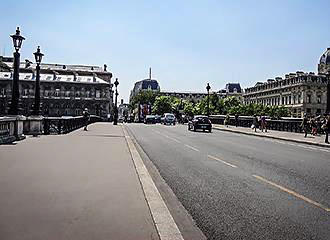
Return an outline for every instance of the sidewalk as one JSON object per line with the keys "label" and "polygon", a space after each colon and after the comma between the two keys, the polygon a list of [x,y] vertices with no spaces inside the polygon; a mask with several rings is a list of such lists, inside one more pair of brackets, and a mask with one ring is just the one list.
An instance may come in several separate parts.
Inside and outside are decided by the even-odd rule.
{"label": "sidewalk", "polygon": [[13,239],[54,240],[62,239],[79,240],[103,239],[126,240],[158,240],[159,236],[157,231],[137,175],[127,143],[121,125],[115,126],[109,123],[97,123],[89,126],[89,131],[77,130],[67,135],[43,136],[36,138],[30,137],[14,145],[0,145],[0,239],[9,240]]}
{"label": "sidewalk", "polygon": [[250,135],[269,138],[300,143],[319,146],[324,147],[329,147],[330,149],[330,144],[328,144],[324,143],[324,139],[325,137],[324,135],[320,136],[313,136],[310,134],[305,138],[303,133],[299,133],[280,131],[271,130],[267,130],[267,132],[262,132],[258,128],[256,133],[255,131],[250,128],[230,126],[226,127],[224,125],[214,124],[213,125],[213,129],[237,133]]}

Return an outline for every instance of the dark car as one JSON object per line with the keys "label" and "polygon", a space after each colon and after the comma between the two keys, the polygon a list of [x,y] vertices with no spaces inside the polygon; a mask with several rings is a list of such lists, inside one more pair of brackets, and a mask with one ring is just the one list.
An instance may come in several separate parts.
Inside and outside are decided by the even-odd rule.
{"label": "dark car", "polygon": [[153,115],[147,115],[144,120],[144,123],[147,124],[155,124],[156,122],[156,117]]}
{"label": "dark car", "polygon": [[212,126],[211,122],[207,116],[201,115],[196,115],[192,120],[188,122],[188,130],[190,130],[197,131],[195,130],[200,129],[204,131],[207,130],[210,132],[212,131]]}
{"label": "dark car", "polygon": [[157,123],[161,123],[161,116],[157,115],[155,115],[155,122]]}

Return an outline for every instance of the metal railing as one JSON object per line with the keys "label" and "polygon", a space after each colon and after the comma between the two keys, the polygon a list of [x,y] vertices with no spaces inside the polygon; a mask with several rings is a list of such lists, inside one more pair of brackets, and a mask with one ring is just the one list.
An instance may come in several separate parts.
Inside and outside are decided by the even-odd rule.
{"label": "metal railing", "polygon": [[[270,119],[266,119],[267,129],[280,131],[295,132],[301,133],[303,130],[301,127],[302,119],[298,118],[294,118],[290,119],[286,118],[287,119],[276,120]],[[251,116],[238,116],[237,126],[244,127],[248,127],[250,128],[253,123],[253,117]],[[211,114],[210,119],[213,124],[222,124],[223,126],[226,116],[224,115],[212,115]],[[230,116],[229,125],[236,125],[235,118],[235,116]],[[318,131],[319,133],[324,132],[321,130],[321,126],[318,126]]]}
{"label": "metal railing", "polygon": [[[65,134],[71,132],[84,126],[85,126],[86,122],[86,118],[82,117],[84,116],[80,116],[78,117],[45,117],[43,121],[44,130],[44,134],[46,135],[53,134]],[[88,121],[88,125],[89,124],[102,121],[102,118],[97,116],[91,115]]]}

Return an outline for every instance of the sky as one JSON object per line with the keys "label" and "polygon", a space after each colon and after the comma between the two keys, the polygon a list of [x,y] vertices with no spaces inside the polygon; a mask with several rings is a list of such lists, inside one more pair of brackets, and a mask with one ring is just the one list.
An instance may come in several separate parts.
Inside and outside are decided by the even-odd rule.
{"label": "sky", "polygon": [[108,0],[59,0],[55,1],[45,0],[40,1],[28,0],[15,1],[1,0],[0,9],[0,55],[11,55],[13,50],[12,42],[9,35],[14,34],[17,26],[21,27],[21,33],[26,39],[21,50],[21,60],[27,59],[34,60],[33,53],[39,44],[44,55],[43,62],[48,63],[95,65],[103,66],[105,62],[115,78],[119,79],[119,97],[127,101],[135,82],[148,77],[148,68],[152,67],[152,78],[157,79],[162,90],[173,91],[187,91],[204,92],[208,81],[213,91],[221,90],[229,82],[239,82],[243,88],[253,86],[256,82],[298,71],[317,72],[317,66],[320,56],[330,45],[330,21],[329,16],[330,0],[235,0],[180,0],[153,1],[125,0],[118,1]]}

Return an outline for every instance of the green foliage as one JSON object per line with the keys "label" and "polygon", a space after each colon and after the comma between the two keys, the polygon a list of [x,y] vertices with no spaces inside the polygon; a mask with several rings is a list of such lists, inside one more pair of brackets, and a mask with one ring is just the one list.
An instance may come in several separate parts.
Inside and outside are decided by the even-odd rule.
{"label": "green foliage", "polygon": [[173,108],[174,102],[173,104],[173,99],[170,98],[172,97],[164,96],[159,96],[157,97],[156,97],[155,101],[152,107],[152,113],[155,114],[162,115],[165,113],[169,113],[173,112]]}
{"label": "green foliage", "polygon": [[149,104],[153,105],[155,101],[155,100],[159,93],[154,91],[148,90],[144,91],[141,91],[131,99],[130,104],[130,108],[133,109],[135,108],[137,104]]}
{"label": "green foliage", "polygon": [[[182,100],[176,97],[163,96],[159,96],[159,93],[151,91],[142,91],[131,100],[131,105],[134,106],[139,103],[142,104],[152,104],[152,113],[155,114],[162,115],[167,112],[176,114],[177,116],[183,109],[183,113],[188,116],[207,114],[207,97],[205,97],[200,101],[196,103],[194,100]],[[279,118],[289,116],[289,112],[288,109],[282,106],[266,106],[259,104],[242,104],[237,97],[228,97],[221,100],[217,94],[211,94],[209,97],[209,109],[211,115],[218,114],[228,114],[233,115],[237,114],[241,116],[265,115],[274,118]]]}

